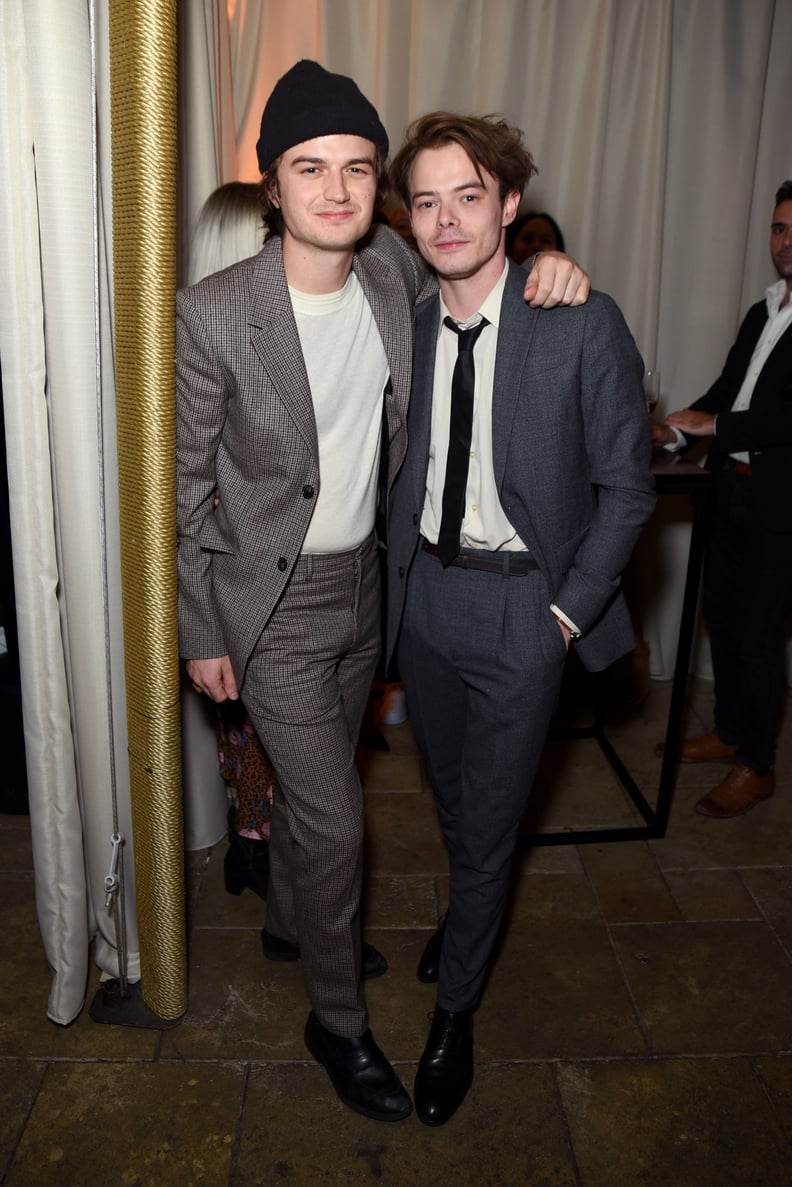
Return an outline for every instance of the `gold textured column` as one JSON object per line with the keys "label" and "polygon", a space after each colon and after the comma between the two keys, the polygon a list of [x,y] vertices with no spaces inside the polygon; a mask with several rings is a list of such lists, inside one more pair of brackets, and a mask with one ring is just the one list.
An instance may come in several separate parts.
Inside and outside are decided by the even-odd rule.
{"label": "gold textured column", "polygon": [[143,1000],[160,1018],[175,1019],[185,1012],[187,1002],[177,623],[174,470],[175,410],[174,387],[175,328],[174,321],[177,134],[176,0],[109,0],[112,126],[114,306],[123,600],[132,814]]}

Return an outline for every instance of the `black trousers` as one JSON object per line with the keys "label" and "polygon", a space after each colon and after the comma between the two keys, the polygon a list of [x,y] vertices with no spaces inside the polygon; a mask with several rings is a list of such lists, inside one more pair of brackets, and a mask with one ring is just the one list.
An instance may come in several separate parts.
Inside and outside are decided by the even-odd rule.
{"label": "black trousers", "polygon": [[784,623],[792,608],[792,534],[767,532],[757,511],[754,478],[738,474],[728,466],[718,478],[716,507],[705,562],[702,613],[710,635],[715,687],[715,730],[723,741],[737,746],[737,760],[761,771],[773,764],[780,712],[786,684]]}
{"label": "black trousers", "polygon": [[464,1011],[478,1005],[504,909],[517,835],[558,695],[566,658],[565,639],[549,608],[552,597],[538,570],[516,577],[444,566],[434,557],[419,550],[410,577],[398,656],[413,730],[425,759],[449,856],[449,910],[440,963],[437,1003],[443,1010]]}

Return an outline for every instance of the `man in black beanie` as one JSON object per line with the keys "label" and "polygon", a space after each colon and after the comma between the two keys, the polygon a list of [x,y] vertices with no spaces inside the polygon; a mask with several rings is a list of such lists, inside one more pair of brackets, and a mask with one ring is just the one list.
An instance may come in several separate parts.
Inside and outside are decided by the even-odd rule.
{"label": "man in black beanie", "polygon": [[[278,776],[270,839],[271,874],[263,944],[266,958],[301,961],[312,1008],[305,1028],[305,1042],[348,1107],[377,1120],[396,1121],[411,1113],[411,1100],[369,1031],[361,980],[384,974],[388,963],[360,934],[364,802],[353,756],[380,646],[380,595],[375,516],[405,456],[414,305],[435,290],[435,281],[421,259],[384,225],[371,230],[375,202],[382,194],[389,140],[376,111],[352,80],[301,60],[278,82],[264,110],[257,152],[262,174],[262,204],[270,235],[262,252],[179,293],[177,329],[177,483],[179,550],[180,649],[193,683],[215,700],[242,698]],[[546,307],[585,300],[589,283],[572,261],[549,252],[529,276],[525,296]]]}

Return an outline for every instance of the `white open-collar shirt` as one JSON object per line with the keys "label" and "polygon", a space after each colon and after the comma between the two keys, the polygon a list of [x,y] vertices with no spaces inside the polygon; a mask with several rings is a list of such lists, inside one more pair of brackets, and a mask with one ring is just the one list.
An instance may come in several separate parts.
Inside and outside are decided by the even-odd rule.
{"label": "white open-collar shirt", "polygon": [[[474,346],[475,387],[471,446],[464,512],[461,531],[461,547],[497,551],[501,550],[518,551],[527,549],[503,510],[495,483],[492,438],[492,406],[498,332],[508,267],[507,262],[499,279],[474,315],[463,323],[457,322],[461,329],[473,328],[483,316],[489,324],[483,329]],[[421,522],[421,534],[432,543],[437,542],[442,516],[442,504],[449,440],[452,380],[458,354],[459,336],[443,322],[450,313],[440,295],[440,322],[436,349],[430,445],[425,498]]]}

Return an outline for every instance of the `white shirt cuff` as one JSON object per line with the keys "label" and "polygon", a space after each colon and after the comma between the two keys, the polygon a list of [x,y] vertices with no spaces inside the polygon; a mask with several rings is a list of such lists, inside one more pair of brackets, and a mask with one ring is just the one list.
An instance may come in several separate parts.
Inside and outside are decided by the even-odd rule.
{"label": "white shirt cuff", "polygon": [[562,621],[569,629],[573,637],[581,638],[582,633],[573,621],[558,608],[555,604],[551,604],[550,609],[554,616]]}

